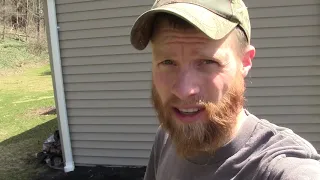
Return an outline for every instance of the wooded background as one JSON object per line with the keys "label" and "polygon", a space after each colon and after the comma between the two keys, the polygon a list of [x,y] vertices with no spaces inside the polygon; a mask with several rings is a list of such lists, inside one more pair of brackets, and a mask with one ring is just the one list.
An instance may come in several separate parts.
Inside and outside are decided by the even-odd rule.
{"label": "wooded background", "polygon": [[39,0],[0,0],[0,33],[1,36],[0,39],[3,39],[7,37],[18,39],[22,41],[27,41],[27,42],[31,40],[39,42],[40,41],[46,41],[45,35],[45,27],[43,7],[43,1]]}

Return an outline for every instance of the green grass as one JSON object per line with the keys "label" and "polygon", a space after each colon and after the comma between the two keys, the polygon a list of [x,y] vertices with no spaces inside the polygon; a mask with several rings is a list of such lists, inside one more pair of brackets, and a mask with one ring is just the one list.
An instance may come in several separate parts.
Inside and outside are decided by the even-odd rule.
{"label": "green grass", "polygon": [[44,61],[48,59],[48,54],[45,49],[47,47],[44,47],[43,43],[38,43],[30,42],[28,43],[8,38],[4,40],[4,41],[0,40],[0,69],[10,69],[18,67],[21,67],[27,64],[39,62]]}
{"label": "green grass", "polygon": [[17,179],[22,180],[29,180],[39,172],[44,170],[47,167],[37,165],[35,157],[35,153],[42,151],[42,144],[45,139],[57,129],[57,124],[56,115],[40,115],[40,112],[43,112],[46,107],[54,107],[54,99],[51,75],[50,74],[50,68],[49,64],[35,68],[25,69],[24,72],[8,76],[0,76],[0,132],[0,180],[13,180]]}

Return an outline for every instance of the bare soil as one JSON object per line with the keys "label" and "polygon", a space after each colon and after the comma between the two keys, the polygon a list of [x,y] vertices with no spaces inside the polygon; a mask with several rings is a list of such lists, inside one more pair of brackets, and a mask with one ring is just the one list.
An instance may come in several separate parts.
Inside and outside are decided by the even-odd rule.
{"label": "bare soil", "polygon": [[56,114],[56,108],[54,107],[45,107],[37,109],[33,112],[35,112],[35,114],[40,115],[52,115]]}
{"label": "bare soil", "polygon": [[107,167],[97,166],[95,167],[77,167],[76,166],[75,171],[68,173],[64,173],[63,171],[59,170],[55,170],[51,169],[39,175],[35,180],[143,180],[143,178],[145,171],[145,167]]}

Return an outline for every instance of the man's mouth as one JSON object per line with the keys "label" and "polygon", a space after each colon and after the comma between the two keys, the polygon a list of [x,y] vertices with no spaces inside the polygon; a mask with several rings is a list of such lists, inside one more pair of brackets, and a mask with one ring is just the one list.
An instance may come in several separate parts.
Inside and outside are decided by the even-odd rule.
{"label": "man's mouth", "polygon": [[175,107],[174,109],[173,107],[176,116],[178,119],[184,122],[193,122],[203,118],[203,116],[204,108],[200,107],[194,108],[196,107],[190,108],[179,108]]}
{"label": "man's mouth", "polygon": [[179,113],[186,115],[192,115],[198,113],[200,110],[200,108],[192,108],[186,109],[176,108],[176,111],[177,109]]}

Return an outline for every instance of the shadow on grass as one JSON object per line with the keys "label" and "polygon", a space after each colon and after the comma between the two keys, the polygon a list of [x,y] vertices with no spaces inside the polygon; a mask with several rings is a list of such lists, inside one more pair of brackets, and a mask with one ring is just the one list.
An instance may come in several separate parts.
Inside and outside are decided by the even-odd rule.
{"label": "shadow on grass", "polygon": [[41,152],[43,143],[57,128],[57,120],[56,118],[35,127],[18,135],[12,137],[0,143],[0,150],[1,154],[0,161],[2,162],[0,165],[0,179],[13,180],[17,179],[22,180],[26,180],[33,179],[40,173],[48,169],[45,165],[38,162],[36,158],[36,153]]}
{"label": "shadow on grass", "polygon": [[[0,148],[1,156],[4,156],[4,160],[0,158],[5,163],[1,163],[0,168],[0,179],[3,180],[31,180],[29,179],[36,180],[142,180],[145,171],[145,167],[104,167],[100,166],[90,167],[83,167],[77,166],[73,172],[65,173],[61,170],[55,170],[50,168],[45,164],[39,163],[35,155],[37,153],[42,151],[42,144],[57,128],[57,119],[53,119],[25,132],[0,143]],[[3,155],[1,151],[4,151]]]}
{"label": "shadow on grass", "polygon": [[41,73],[39,74],[42,76],[46,76],[51,75],[51,70],[47,70]]}
{"label": "shadow on grass", "polygon": [[[27,139],[31,139],[44,140],[42,141],[37,143],[41,143],[41,147],[43,142],[51,133],[52,134],[57,127],[57,119],[55,118],[43,124],[42,124],[35,127],[34,128],[20,134],[12,137],[0,143],[1,146],[5,146],[9,144],[16,144]],[[45,139],[43,139],[44,137]]]}

